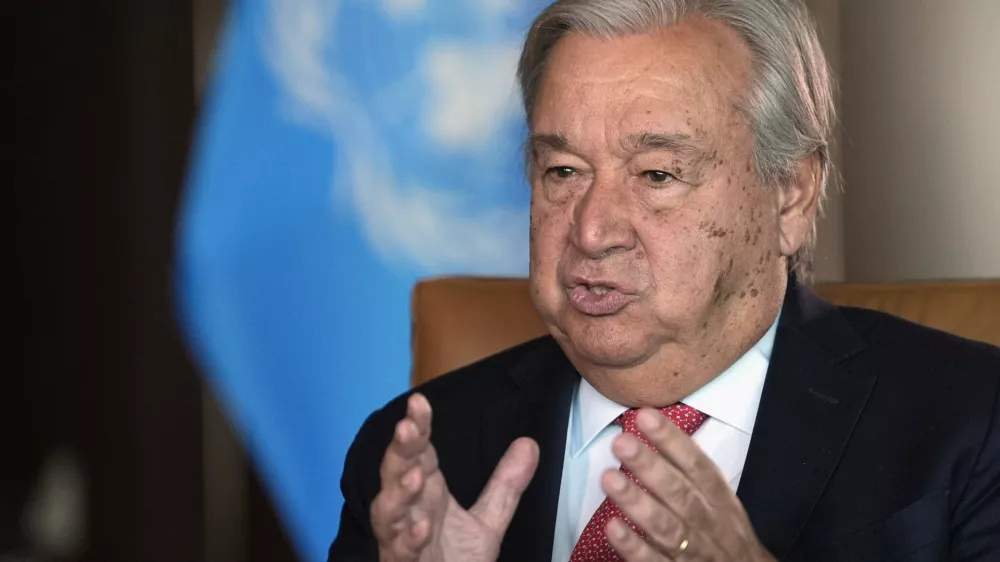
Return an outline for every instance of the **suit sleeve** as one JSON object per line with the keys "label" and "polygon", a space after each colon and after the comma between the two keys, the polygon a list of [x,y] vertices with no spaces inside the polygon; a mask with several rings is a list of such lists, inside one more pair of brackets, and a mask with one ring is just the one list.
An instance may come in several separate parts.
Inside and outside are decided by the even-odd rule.
{"label": "suit sleeve", "polygon": [[371,504],[380,487],[378,477],[381,458],[388,441],[377,438],[380,418],[377,411],[367,419],[348,450],[341,480],[341,490],[344,500],[338,532],[329,550],[328,562],[378,561],[377,543],[372,530],[369,516]]}
{"label": "suit sleeve", "polygon": [[[995,561],[1000,560],[1000,377],[993,373],[994,379],[998,381],[991,414],[983,444],[978,455],[968,482],[956,507],[953,520],[954,524],[950,542],[952,560],[964,562]],[[1000,368],[1000,360],[989,363]],[[995,355],[1000,359],[1000,351]]]}

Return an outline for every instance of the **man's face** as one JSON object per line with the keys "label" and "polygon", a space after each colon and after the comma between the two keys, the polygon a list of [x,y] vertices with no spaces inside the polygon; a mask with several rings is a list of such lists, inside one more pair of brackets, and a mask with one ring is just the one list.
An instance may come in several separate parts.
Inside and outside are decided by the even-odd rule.
{"label": "man's face", "polygon": [[754,140],[746,118],[737,110],[747,90],[751,54],[733,30],[708,19],[694,19],[648,34],[605,40],[570,33],[557,43],[548,60],[531,119],[532,140],[531,269],[532,298],[548,327],[583,376],[605,395],[625,405],[664,405],[682,398],[724,370],[761,337],[777,314],[785,289],[785,259],[790,249],[782,241],[781,190],[760,185],[755,175]]}

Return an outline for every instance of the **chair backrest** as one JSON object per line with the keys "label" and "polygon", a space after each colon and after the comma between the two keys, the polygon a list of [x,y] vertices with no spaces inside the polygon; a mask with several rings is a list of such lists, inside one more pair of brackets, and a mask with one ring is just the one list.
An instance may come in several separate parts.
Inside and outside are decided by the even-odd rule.
{"label": "chair backrest", "polygon": [[[531,302],[526,278],[447,277],[420,281],[414,288],[412,303],[413,332],[412,337],[413,367],[411,382],[415,386],[442,374],[547,333]],[[815,287],[818,293],[836,304],[879,310],[965,337],[1000,345],[1000,281],[951,281],[878,284],[820,284]]]}

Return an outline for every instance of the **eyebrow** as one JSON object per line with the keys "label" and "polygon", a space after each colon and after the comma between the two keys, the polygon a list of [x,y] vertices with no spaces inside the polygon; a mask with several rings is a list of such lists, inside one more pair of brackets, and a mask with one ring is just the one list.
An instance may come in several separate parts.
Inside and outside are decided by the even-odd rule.
{"label": "eyebrow", "polygon": [[689,134],[680,132],[664,133],[643,132],[631,135],[625,140],[624,146],[633,151],[651,151],[658,150],[669,151],[694,156],[701,156],[707,152],[698,140]]}
{"label": "eyebrow", "polygon": [[[679,132],[665,133],[644,132],[631,135],[624,141],[625,148],[633,152],[650,151],[669,151],[694,157],[698,160],[706,159],[709,155],[697,138],[687,133]],[[571,152],[570,144],[566,137],[559,133],[543,133],[530,135],[528,145],[533,153],[539,149],[547,149],[562,152]]]}
{"label": "eyebrow", "polygon": [[565,152],[570,150],[568,141],[564,135],[557,133],[546,133],[544,134],[532,134],[529,138],[528,145],[533,152],[541,148],[545,148],[556,151]]}

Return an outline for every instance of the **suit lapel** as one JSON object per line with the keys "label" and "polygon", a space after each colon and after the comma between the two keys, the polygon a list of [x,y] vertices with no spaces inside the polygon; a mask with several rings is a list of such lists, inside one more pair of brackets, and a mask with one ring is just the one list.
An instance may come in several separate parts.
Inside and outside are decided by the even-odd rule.
{"label": "suit lapel", "polygon": [[738,494],[762,543],[780,560],[789,552],[830,478],[850,437],[875,382],[874,374],[848,372],[838,365],[845,359],[861,351],[865,344],[835,307],[792,280],[784,305]]}
{"label": "suit lapel", "polygon": [[500,560],[533,560],[550,558],[558,503],[569,411],[574,390],[579,376],[553,339],[547,338],[540,342],[537,350],[514,369],[511,375],[511,384],[506,391],[499,393],[492,405],[483,410],[481,450],[482,481],[486,481],[511,442],[522,436],[532,437],[540,446],[540,461],[534,477],[524,494],[503,541]]}

